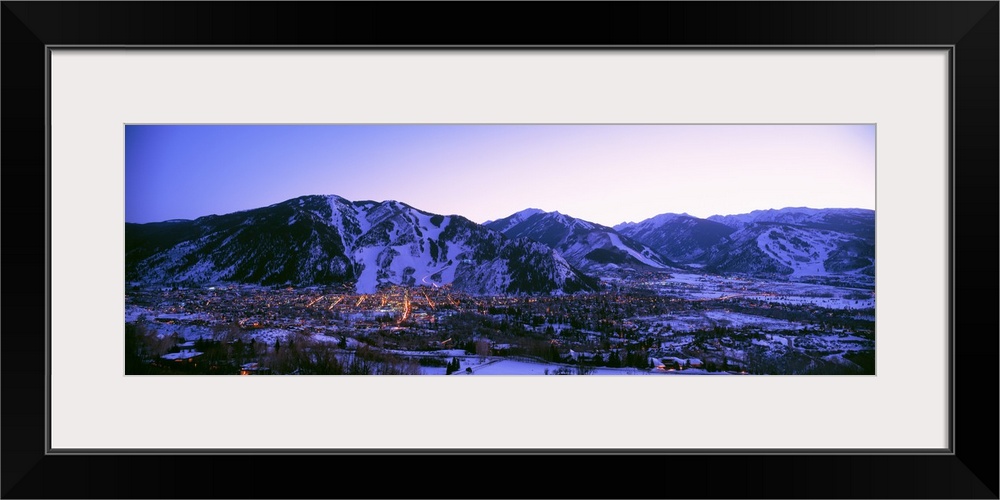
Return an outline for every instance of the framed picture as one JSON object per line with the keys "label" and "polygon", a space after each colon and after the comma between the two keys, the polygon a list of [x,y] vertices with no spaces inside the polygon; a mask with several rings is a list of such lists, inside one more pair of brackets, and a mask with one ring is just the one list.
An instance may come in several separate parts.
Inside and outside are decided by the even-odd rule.
{"label": "framed picture", "polygon": [[[976,249],[993,259],[996,238],[965,224],[994,229],[997,185],[997,3],[662,3],[573,7],[574,16],[611,28],[609,40],[543,16],[518,39],[478,24],[456,27],[439,16],[482,6],[294,3],[114,3],[4,2],[4,161],[8,182],[38,196],[6,203],[6,219],[31,236],[4,245],[6,255],[34,261],[43,274],[6,302],[24,335],[4,335],[4,454],[3,496],[302,496],[297,483],[242,481],[220,471],[265,468],[272,477],[293,476],[305,461],[322,461],[347,475],[386,465],[397,471],[416,455],[433,455],[462,488],[481,488],[467,454],[537,461],[590,460],[609,471],[627,454],[637,476],[557,489],[572,496],[843,497],[919,496],[997,498],[996,452],[995,429],[980,429],[970,415],[996,416],[996,404],[956,383],[994,379],[996,362],[976,355],[994,348],[996,324],[968,311],[958,299],[996,295],[995,287],[956,278]],[[777,330],[725,332],[739,314],[753,316],[725,284],[713,282],[706,312],[669,324],[615,318],[609,337],[571,312],[562,321],[518,303],[519,337],[489,336],[498,326],[481,322],[460,352],[443,338],[411,335],[457,321],[434,305],[445,299],[470,318],[511,317],[504,302],[462,310],[470,282],[484,291],[492,278],[475,273],[485,256],[465,239],[446,242],[464,254],[419,256],[438,267],[400,267],[350,241],[357,277],[349,291],[301,290],[283,268],[239,278],[259,288],[226,290],[261,311],[231,319],[250,333],[253,358],[215,362],[228,376],[193,375],[209,336],[166,344],[148,377],[129,372],[129,315],[148,315],[165,326],[197,320],[221,329],[223,310],[205,308],[241,267],[224,272],[200,264],[195,253],[134,256],[136,222],[169,223],[173,235],[190,219],[288,205],[287,232],[313,193],[366,214],[395,198],[431,192],[424,203],[401,199],[419,231],[460,220],[498,233],[507,216],[540,201],[570,205],[583,223],[654,198],[703,202],[708,171],[731,204],[757,193],[780,209],[797,203],[868,210],[873,234],[870,260],[863,240],[828,246],[827,267],[846,266],[860,281],[792,292],[751,281],[739,294],[760,307],[805,300],[815,332],[789,339]],[[401,371],[437,373],[412,342],[433,340],[472,373],[516,376],[430,377],[287,376],[239,377],[262,369],[280,371],[279,349],[325,336],[339,344],[329,352],[355,352],[373,337]],[[616,255],[696,281],[698,265],[719,270],[748,260],[668,255],[621,223],[603,246],[565,260],[568,269],[611,270]],[[809,255],[776,249],[836,228],[786,229],[771,218],[752,240],[787,258],[788,275],[811,275]],[[526,350],[534,333],[564,342],[547,361],[599,376],[549,378],[530,371],[545,353]],[[721,370],[710,345],[670,342],[674,328],[697,338],[693,317],[727,321],[706,342],[730,347]],[[864,166],[858,183],[843,182],[832,159],[856,148]],[[647,292],[693,307],[695,296],[675,276]],[[607,274],[593,286],[619,286],[617,297],[638,297],[635,274]],[[276,301],[297,312],[298,326],[274,324],[263,308]],[[379,167],[373,156],[441,177],[433,183]],[[303,142],[330,144],[344,156],[306,157]],[[488,486],[491,496],[538,496],[502,481]],[[312,160],[327,177],[287,188]],[[406,481],[374,491],[375,496],[413,497]],[[694,214],[723,226],[736,220],[709,216],[752,212],[734,208]],[[523,23],[526,7],[513,4],[495,19]],[[514,170],[541,157],[571,168]],[[138,215],[160,199],[177,215]],[[278,243],[253,240],[234,254],[249,255]],[[581,310],[568,299],[547,299],[546,310]],[[668,371],[709,374],[706,360],[727,377],[677,377]],[[649,216],[686,209],[665,201],[644,213]],[[661,376],[605,378],[605,373],[657,373]],[[666,130],[683,137],[665,153]],[[383,300],[382,309],[361,309],[366,298]],[[385,335],[360,336],[367,323]],[[694,32],[690,19],[714,20]],[[850,141],[814,134],[827,128]],[[154,172],[139,157],[163,161]],[[230,196],[243,206],[213,204]],[[643,366],[630,366],[642,345]],[[336,265],[307,266],[330,274]],[[280,260],[270,253],[258,267]]]}

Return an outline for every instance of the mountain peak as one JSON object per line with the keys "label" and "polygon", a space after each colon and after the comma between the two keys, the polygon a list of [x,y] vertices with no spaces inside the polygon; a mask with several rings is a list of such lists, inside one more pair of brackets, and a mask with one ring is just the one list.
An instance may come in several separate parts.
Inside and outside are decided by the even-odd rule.
{"label": "mountain peak", "polygon": [[511,238],[526,238],[549,246],[561,255],[571,265],[586,271],[617,269],[654,268],[663,269],[668,267],[669,263],[649,248],[618,234],[614,229],[555,211],[535,213],[529,218],[521,218],[516,214],[504,219],[490,223],[488,227],[498,231]]}
{"label": "mountain peak", "polygon": [[542,213],[546,213],[545,211],[540,209],[534,208],[528,208],[517,212],[512,215],[518,215],[526,218],[536,214]]}
{"label": "mountain peak", "polygon": [[544,211],[536,208],[528,208],[497,220],[491,220],[483,222],[482,225],[490,227],[502,233],[508,229],[517,225],[531,217],[540,214],[548,214]]}

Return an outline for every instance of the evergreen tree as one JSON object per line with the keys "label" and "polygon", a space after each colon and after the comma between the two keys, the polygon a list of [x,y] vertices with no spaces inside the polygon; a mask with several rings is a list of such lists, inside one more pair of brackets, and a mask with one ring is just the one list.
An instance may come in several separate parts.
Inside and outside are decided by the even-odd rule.
{"label": "evergreen tree", "polygon": [[616,368],[621,366],[621,360],[619,355],[616,351],[612,351],[608,359],[607,366]]}
{"label": "evergreen tree", "polygon": [[558,362],[560,359],[559,353],[557,349],[554,344],[549,344],[549,360],[551,361]]}

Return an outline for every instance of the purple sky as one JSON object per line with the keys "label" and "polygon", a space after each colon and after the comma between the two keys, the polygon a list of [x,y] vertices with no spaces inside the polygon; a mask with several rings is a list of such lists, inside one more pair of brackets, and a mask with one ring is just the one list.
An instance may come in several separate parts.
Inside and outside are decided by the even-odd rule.
{"label": "purple sky", "polygon": [[127,125],[125,131],[125,221],[148,222],[222,214],[265,206],[307,194],[335,194],[351,200],[397,200],[434,214],[461,214],[477,222],[501,218],[529,207],[558,212],[609,226],[669,212],[705,216],[793,206],[820,208],[875,208],[875,125],[162,125]]}

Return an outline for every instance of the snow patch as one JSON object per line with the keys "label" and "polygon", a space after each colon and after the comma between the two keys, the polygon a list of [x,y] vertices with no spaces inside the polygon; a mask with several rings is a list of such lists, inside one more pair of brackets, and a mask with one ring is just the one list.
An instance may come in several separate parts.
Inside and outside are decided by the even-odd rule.
{"label": "snow patch", "polygon": [[613,245],[618,248],[624,251],[634,258],[647,265],[657,268],[663,268],[663,265],[650,259],[631,248],[621,242],[620,237],[614,233],[607,233]]}

